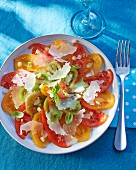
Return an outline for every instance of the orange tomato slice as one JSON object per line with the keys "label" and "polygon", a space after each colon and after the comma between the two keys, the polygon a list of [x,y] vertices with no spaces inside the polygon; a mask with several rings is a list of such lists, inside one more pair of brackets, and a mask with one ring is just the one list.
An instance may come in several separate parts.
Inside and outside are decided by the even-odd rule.
{"label": "orange tomato slice", "polygon": [[[43,136],[44,130],[40,128],[37,128],[37,125],[33,125],[31,128],[31,136],[34,143],[37,147],[41,148],[45,148],[47,146],[45,145],[49,143],[49,140],[47,136],[45,139]],[[41,114],[42,113],[38,112],[34,115],[33,120],[38,122],[41,123],[42,122],[41,119]],[[40,139],[42,139],[43,137],[43,140]]]}
{"label": "orange tomato slice", "polygon": [[15,110],[16,112],[16,109],[14,105],[14,103],[12,99],[12,93],[11,95],[12,90],[10,90],[4,95],[1,105],[3,110],[7,113],[12,114]]}
{"label": "orange tomato slice", "polygon": [[89,109],[96,110],[103,110],[107,109],[112,108],[115,102],[115,98],[114,96],[110,91],[106,90],[106,91],[98,95],[94,100],[94,105],[91,105],[82,99],[81,100],[81,105]]}
{"label": "orange tomato slice", "polygon": [[82,142],[86,141],[90,138],[91,130],[90,128],[85,126],[81,124],[76,128],[76,132],[74,136],[74,138],[75,136],[78,142]]}

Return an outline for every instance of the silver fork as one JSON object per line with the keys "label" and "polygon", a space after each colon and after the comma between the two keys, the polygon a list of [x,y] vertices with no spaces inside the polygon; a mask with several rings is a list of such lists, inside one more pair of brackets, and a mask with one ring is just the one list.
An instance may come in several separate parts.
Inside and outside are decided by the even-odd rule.
{"label": "silver fork", "polygon": [[116,56],[116,73],[120,78],[121,82],[121,86],[120,103],[118,123],[116,131],[114,145],[117,150],[121,151],[125,149],[127,145],[126,133],[125,128],[124,108],[124,81],[125,77],[129,74],[130,70],[130,41],[126,41],[122,40],[121,42],[119,39],[118,44],[118,46]]}

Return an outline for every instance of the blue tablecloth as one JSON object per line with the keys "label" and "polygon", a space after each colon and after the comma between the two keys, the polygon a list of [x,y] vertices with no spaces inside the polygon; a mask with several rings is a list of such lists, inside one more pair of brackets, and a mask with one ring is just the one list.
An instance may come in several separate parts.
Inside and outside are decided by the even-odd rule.
{"label": "blue tablecloth", "polygon": [[[45,169],[73,169],[96,169],[94,170],[101,169],[117,169],[119,170],[126,169],[129,165],[129,169],[135,169],[136,161],[136,151],[135,147],[136,141],[135,129],[127,129],[128,145],[125,152],[120,153],[115,150],[113,146],[113,142],[115,129],[109,128],[101,138],[91,145],[84,149],[74,153],[65,155],[47,155],[36,153],[25,148],[13,140],[0,124],[0,140],[1,144],[0,151],[0,170],[5,170],[38,169],[36,170]],[[11,52],[19,45],[32,38],[43,35],[60,33],[65,34],[75,35],[72,31],[70,25],[70,21],[75,12],[82,8],[78,0],[68,1],[70,0],[39,0],[0,0],[0,5],[0,66]],[[102,15],[106,22],[106,29],[103,35],[97,39],[91,40],[90,41],[104,52],[114,66],[117,43],[119,39],[131,39],[131,66],[135,71],[136,65],[136,37],[135,33],[136,29],[136,0],[129,1],[127,0],[111,0],[107,2],[106,0],[99,0],[99,3],[94,5],[93,9]],[[130,111],[133,116],[136,116],[135,107]],[[130,102],[126,100],[126,108],[129,112],[129,106]],[[113,120],[112,126],[115,126],[117,117]],[[132,94],[133,102],[135,102],[134,98],[135,94]],[[126,119],[130,119],[130,116],[126,115]],[[133,121],[132,125],[136,125]],[[133,84],[133,89],[136,86]],[[131,82],[135,83],[135,81]]]}

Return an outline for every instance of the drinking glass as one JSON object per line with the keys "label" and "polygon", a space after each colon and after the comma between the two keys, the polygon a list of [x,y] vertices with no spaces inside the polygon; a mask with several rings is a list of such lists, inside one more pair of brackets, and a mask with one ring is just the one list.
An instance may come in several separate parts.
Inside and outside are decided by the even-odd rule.
{"label": "drinking glass", "polygon": [[94,4],[95,3],[99,3],[98,0],[80,0],[78,1],[82,4],[83,10],[76,13],[72,18],[71,22],[71,26],[74,32],[79,36],[85,39],[92,39],[97,37],[100,36],[105,28],[106,25],[104,20],[101,15],[100,15],[96,12],[92,11],[92,7]]}

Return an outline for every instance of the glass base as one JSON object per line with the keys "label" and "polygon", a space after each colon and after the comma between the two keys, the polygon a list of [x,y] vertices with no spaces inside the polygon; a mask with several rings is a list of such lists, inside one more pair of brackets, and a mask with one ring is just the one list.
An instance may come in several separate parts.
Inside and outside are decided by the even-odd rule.
{"label": "glass base", "polygon": [[101,35],[106,26],[104,19],[98,14],[96,12],[92,12],[92,10],[89,14],[89,18],[87,21],[84,17],[83,11],[80,11],[76,13],[72,18],[71,22],[71,26],[75,34],[76,34],[81,37],[85,39],[93,39]]}

